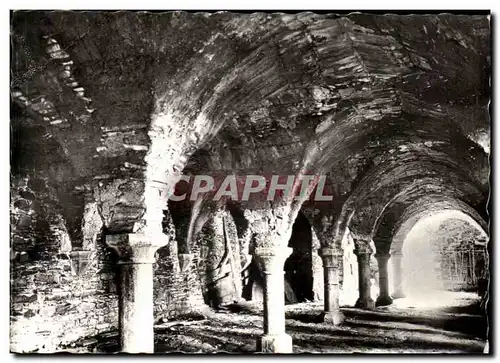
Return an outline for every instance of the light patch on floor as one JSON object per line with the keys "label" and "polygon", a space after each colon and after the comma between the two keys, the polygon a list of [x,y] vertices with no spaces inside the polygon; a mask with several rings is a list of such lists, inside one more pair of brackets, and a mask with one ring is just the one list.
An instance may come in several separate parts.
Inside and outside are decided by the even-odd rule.
{"label": "light patch on floor", "polygon": [[466,292],[454,292],[434,290],[425,290],[420,293],[415,293],[405,298],[393,300],[393,306],[403,309],[406,308],[415,308],[420,310],[441,308],[448,306],[465,306],[472,303],[478,299],[477,294]]}

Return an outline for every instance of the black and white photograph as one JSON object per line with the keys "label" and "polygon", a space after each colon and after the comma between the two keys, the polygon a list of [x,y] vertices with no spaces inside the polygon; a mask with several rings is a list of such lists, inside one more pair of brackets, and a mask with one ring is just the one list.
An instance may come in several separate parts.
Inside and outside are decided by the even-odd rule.
{"label": "black and white photograph", "polygon": [[489,10],[464,11],[206,10],[19,10],[9,9],[9,157],[10,260],[9,264],[9,351],[11,355],[111,355],[142,354],[325,355],[492,355],[492,248],[490,239],[492,211],[492,59],[493,17]]}

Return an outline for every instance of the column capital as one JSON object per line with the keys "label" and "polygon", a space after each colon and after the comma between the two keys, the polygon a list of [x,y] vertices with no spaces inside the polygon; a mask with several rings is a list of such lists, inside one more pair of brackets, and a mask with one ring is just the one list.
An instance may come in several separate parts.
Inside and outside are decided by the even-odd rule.
{"label": "column capital", "polygon": [[391,254],[387,253],[376,253],[374,256],[377,260],[382,261],[388,261],[391,256]]}
{"label": "column capital", "polygon": [[258,247],[253,251],[253,255],[256,261],[260,266],[264,273],[274,273],[279,271],[283,271],[286,259],[290,256],[294,249],[287,247]]}
{"label": "column capital", "polygon": [[338,267],[337,260],[343,256],[343,251],[338,249],[339,248],[327,248],[326,247],[318,249],[318,255],[322,258],[323,262],[323,266],[329,268],[334,267]]}
{"label": "column capital", "polygon": [[356,244],[354,250],[354,254],[358,256],[363,255],[370,255],[374,252],[373,251],[370,245],[366,244]]}
{"label": "column capital", "polygon": [[125,264],[130,263],[134,264],[149,263],[155,263],[155,258],[154,257],[156,250],[166,245],[169,240],[169,236],[161,233],[156,234],[128,233],[122,234],[106,235],[106,243],[110,248],[114,249],[120,258],[120,262],[118,263]]}
{"label": "column capital", "polygon": [[402,258],[403,256],[403,255],[402,251],[394,251],[396,252],[392,252],[390,253],[391,257],[398,258]]}
{"label": "column capital", "polygon": [[331,248],[333,247],[323,247],[318,249],[318,254],[320,257],[339,256],[343,256],[343,251],[337,247]]}

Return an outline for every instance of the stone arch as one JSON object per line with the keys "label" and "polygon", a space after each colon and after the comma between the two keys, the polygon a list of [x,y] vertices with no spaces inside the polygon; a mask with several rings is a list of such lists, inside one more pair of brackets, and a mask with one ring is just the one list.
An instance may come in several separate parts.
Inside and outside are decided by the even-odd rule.
{"label": "stone arch", "polygon": [[[423,195],[419,193],[417,198],[408,198],[413,202],[409,203],[401,200],[406,198],[399,197],[399,201],[392,201],[386,208],[374,228],[373,237],[378,253],[391,255],[390,261],[393,270],[389,275],[390,284],[394,298],[403,297],[405,293],[402,286],[408,286],[407,279],[416,280],[421,279],[428,280],[428,283],[418,283],[410,284],[412,290],[419,289],[431,289],[432,281],[436,282],[436,287],[441,286],[443,280],[432,273],[437,267],[435,247],[430,245],[426,248],[429,242],[426,238],[421,242],[418,253],[425,253],[425,257],[417,258],[426,263],[425,268],[413,260],[403,252],[403,243],[408,235],[418,223],[432,217],[433,225],[437,222],[436,218],[441,219],[453,216],[469,223],[471,227],[483,231],[486,243],[487,237],[488,225],[477,210],[461,199],[441,192],[438,194],[433,192]],[[407,269],[416,269],[432,275],[422,275],[412,271],[410,277],[402,278],[410,273]],[[486,265],[487,256],[481,254],[480,258],[484,257]],[[415,234],[412,241],[416,243]],[[416,255],[417,251],[413,251],[412,255]]]}
{"label": "stone arch", "polygon": [[385,252],[393,251],[397,252],[401,252],[402,243],[406,235],[420,219],[444,211],[455,211],[487,233],[488,229],[488,224],[475,209],[461,199],[446,195],[432,193],[421,197],[412,204],[406,208],[401,204],[395,201],[386,207],[384,211],[378,219],[373,231],[373,238],[376,242],[376,246]]}
{"label": "stone arch", "polygon": [[[284,268],[285,272],[285,279],[288,284],[291,291],[285,291],[288,301],[295,302],[313,301],[319,292],[315,288],[315,283],[318,279],[322,280],[322,275],[321,262],[317,253],[319,246],[319,242],[314,234],[313,229],[308,220],[302,212],[299,212],[294,222],[292,229],[292,233],[288,244],[293,250],[292,254],[287,258]],[[292,297],[292,291],[294,296]]]}
{"label": "stone arch", "polygon": [[470,180],[460,171],[455,167],[451,167],[430,161],[431,162],[418,161],[408,162],[387,172],[381,182],[372,184],[368,193],[363,193],[363,198],[359,200],[350,220],[349,225],[354,234],[371,237],[375,226],[380,216],[388,205],[406,195],[414,200],[418,194],[443,192],[448,195],[452,195],[476,202],[482,198],[482,190],[475,182]]}
{"label": "stone arch", "polygon": [[[468,136],[488,125],[488,118],[483,115],[488,103],[489,27],[488,17],[433,16],[423,28],[422,20],[393,16],[298,14],[251,14],[170,12],[162,14],[118,12],[108,13],[27,11],[12,13],[12,100],[46,128],[65,153],[69,163],[56,168],[54,178],[67,184],[70,192],[80,183],[91,184],[107,233],[127,235],[110,237],[109,241],[124,258],[146,250],[151,258],[156,248],[166,244],[164,222],[168,192],[189,162],[194,174],[204,171],[192,156],[200,148],[211,160],[210,169],[305,174],[309,171],[336,170],[336,166],[348,159],[346,173],[334,180],[343,184],[334,203],[327,204],[328,238],[340,238],[359,205],[347,203],[344,211],[338,211],[364,173],[383,159],[415,149],[436,148],[444,141],[469,149],[457,129]],[[251,215],[250,244],[260,246],[254,256],[274,275],[270,287],[283,288],[278,278],[299,205],[270,204]],[[124,336],[124,349],[130,352],[139,349],[153,350],[153,322],[130,319],[121,325],[134,335]],[[275,347],[276,335],[261,339],[272,351],[291,351],[293,345],[284,332],[285,322],[281,317],[275,326],[284,346]],[[266,317],[284,315],[280,298],[265,308]],[[142,287],[149,297],[149,283],[130,285],[135,293]],[[422,35],[432,42],[439,54],[422,45]],[[134,266],[146,273],[136,275],[144,282],[151,266]],[[436,193],[445,190],[445,183],[427,189]],[[361,166],[352,172],[350,167],[359,157]],[[353,235],[367,237],[369,233],[352,229]],[[452,192],[466,202],[475,198]],[[477,30],[473,35],[463,33],[472,26]],[[190,236],[181,244],[188,252]],[[129,246],[118,246],[125,236]],[[466,169],[470,164],[452,160]]]}
{"label": "stone arch", "polygon": [[[330,179],[336,183],[336,200],[344,200],[335,215],[337,227],[349,225],[353,233],[368,239],[375,222],[385,206],[395,196],[416,180],[427,178],[422,184],[442,183],[445,178],[449,184],[472,193],[481,193],[488,189],[489,167],[488,156],[480,146],[475,142],[453,121],[443,115],[438,120],[433,118],[438,115],[421,117],[403,112],[400,122],[408,122],[407,127],[401,129],[397,126],[395,132],[384,131],[384,126],[370,131],[366,136],[364,151],[352,150],[352,155],[345,156],[343,161],[355,165],[353,177],[341,169],[338,177],[334,169],[330,174]],[[346,184],[345,179],[352,180]],[[469,169],[473,172],[463,172]],[[339,155],[345,151],[339,151]]]}
{"label": "stone arch", "polygon": [[485,221],[472,211],[465,212],[461,210],[451,209],[447,209],[444,205],[438,209],[424,212],[413,216],[404,223],[400,225],[393,237],[393,243],[391,246],[391,251],[398,253],[402,251],[402,244],[404,241],[405,237],[408,233],[415,225],[419,220],[430,217],[438,217],[443,214],[447,214],[447,218],[451,218],[451,217],[462,220],[470,224],[477,229],[481,231],[486,235],[488,229]]}

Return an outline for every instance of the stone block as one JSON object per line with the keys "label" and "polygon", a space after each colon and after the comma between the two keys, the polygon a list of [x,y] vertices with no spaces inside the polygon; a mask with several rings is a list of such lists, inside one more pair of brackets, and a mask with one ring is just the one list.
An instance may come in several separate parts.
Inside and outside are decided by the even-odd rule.
{"label": "stone block", "polygon": [[387,306],[392,304],[393,302],[392,298],[389,296],[379,296],[376,301],[375,304],[375,306]]}
{"label": "stone block", "polygon": [[16,287],[26,287],[28,283],[26,278],[17,278],[19,279],[15,279],[13,283]]}
{"label": "stone block", "polygon": [[33,310],[32,310],[31,309],[27,310],[24,314],[24,317],[27,318],[31,318],[37,315],[36,314]]}
{"label": "stone block", "polygon": [[345,317],[343,313],[339,310],[335,311],[329,312],[323,312],[321,315],[321,320],[325,323],[327,323],[333,325],[339,325],[343,323],[345,319]]}
{"label": "stone block", "polygon": [[85,303],[81,303],[78,307],[79,310],[83,312],[86,312],[95,310],[95,304],[93,303],[87,302],[83,302]]}
{"label": "stone block", "polygon": [[370,298],[366,299],[359,299],[356,301],[355,308],[358,308],[368,310],[373,310],[375,307],[375,302]]}
{"label": "stone block", "polygon": [[81,346],[87,346],[95,344],[97,344],[98,340],[94,338],[88,338],[84,340],[83,340],[81,344],[83,345]]}
{"label": "stone block", "polygon": [[264,335],[258,338],[257,343],[257,352],[264,353],[293,353],[292,337],[287,334],[281,334],[279,335]]}
{"label": "stone block", "polygon": [[114,279],[115,275],[114,273],[101,273],[100,275],[100,279],[103,280],[110,280]]}
{"label": "stone block", "polygon": [[36,302],[37,300],[37,296],[36,294],[28,295],[21,294],[14,297],[13,300],[14,303],[29,303]]}
{"label": "stone block", "polygon": [[65,303],[67,304],[57,306],[55,314],[60,315],[66,315],[73,312],[76,312],[77,310],[75,306],[69,303]]}
{"label": "stone block", "polygon": [[50,317],[54,315],[56,310],[55,306],[44,306],[44,307],[40,309],[40,315],[46,317]]}
{"label": "stone block", "polygon": [[30,261],[31,259],[28,253],[23,251],[19,255],[19,262],[21,262],[21,263]]}

